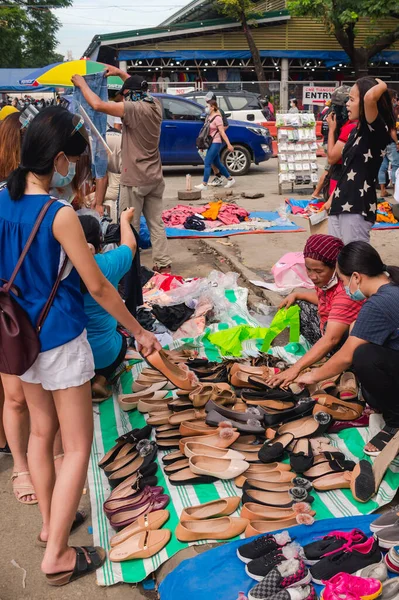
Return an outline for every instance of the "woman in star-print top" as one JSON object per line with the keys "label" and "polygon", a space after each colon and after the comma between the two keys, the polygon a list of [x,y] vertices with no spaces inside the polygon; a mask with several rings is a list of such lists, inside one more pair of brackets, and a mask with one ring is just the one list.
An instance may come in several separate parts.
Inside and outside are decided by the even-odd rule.
{"label": "woman in star-print top", "polygon": [[369,77],[365,77],[358,80],[351,89],[347,107],[350,121],[358,120],[358,125],[352,132],[343,150],[343,164],[342,171],[335,190],[324,207],[330,210],[328,229],[329,234],[342,239],[345,244],[358,240],[370,242],[370,230],[376,219],[377,198],[375,184],[386,146],[392,141],[391,135],[395,135],[395,121],[392,109],[391,100],[386,85],[383,81]]}

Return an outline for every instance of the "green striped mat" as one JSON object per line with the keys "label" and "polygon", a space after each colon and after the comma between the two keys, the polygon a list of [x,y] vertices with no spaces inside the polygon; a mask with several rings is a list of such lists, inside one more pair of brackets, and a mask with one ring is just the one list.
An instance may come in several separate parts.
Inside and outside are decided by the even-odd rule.
{"label": "green striped mat", "polygon": [[[106,562],[103,568],[97,571],[97,580],[100,586],[109,586],[120,582],[135,583],[140,582],[176,553],[187,545],[178,541],[173,533],[184,507],[190,506],[229,496],[241,495],[241,491],[230,481],[219,481],[212,484],[204,484],[193,486],[170,486],[163,472],[161,458],[166,452],[160,452],[158,460],[159,468],[157,473],[159,482],[170,496],[171,500],[167,508],[170,512],[170,519],[164,526],[172,530],[172,537],[166,548],[150,559],[129,561],[118,563]],[[88,476],[92,513],[94,544],[109,549],[109,540],[115,532],[110,527],[101,507],[111,491],[107,479],[97,464],[100,459],[114,444],[114,439],[135,427],[142,427],[145,423],[144,416],[137,411],[126,413],[120,410],[115,398],[94,406],[94,438]],[[314,492],[315,500],[313,506],[317,514],[316,519],[350,516],[370,513],[392,500],[399,485],[399,462],[397,459],[389,469],[377,496],[367,503],[361,504],[354,501],[349,490],[338,490],[318,494]],[[332,443],[353,460],[364,457],[362,450],[369,437],[367,428],[356,429],[352,428],[331,436]],[[127,393],[131,390],[132,380],[143,367],[139,364],[133,366],[131,372],[122,374],[120,392]]]}

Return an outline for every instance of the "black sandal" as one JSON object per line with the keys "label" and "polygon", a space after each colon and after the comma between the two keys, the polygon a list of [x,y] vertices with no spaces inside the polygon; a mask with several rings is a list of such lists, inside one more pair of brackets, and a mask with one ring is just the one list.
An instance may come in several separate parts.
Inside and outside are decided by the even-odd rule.
{"label": "black sandal", "polygon": [[[87,517],[86,513],[82,510],[78,510],[76,513],[75,518],[72,524],[71,528],[70,533],[74,532],[77,529],[86,521]],[[40,538],[40,534],[39,534],[36,540],[36,546],[43,548],[47,548],[47,541],[45,541]]]}
{"label": "black sandal", "polygon": [[364,453],[369,456],[375,457],[379,455],[379,454],[391,440],[394,436],[399,430],[399,428],[394,428],[386,425],[367,443],[374,446],[378,451],[369,451],[364,448]]}
{"label": "black sandal", "polygon": [[104,549],[99,547],[82,546],[84,547],[73,547],[76,553],[76,562],[73,570],[46,575],[47,584],[54,586],[62,586],[68,584],[77,579],[95,571],[103,565],[106,559],[106,553]]}

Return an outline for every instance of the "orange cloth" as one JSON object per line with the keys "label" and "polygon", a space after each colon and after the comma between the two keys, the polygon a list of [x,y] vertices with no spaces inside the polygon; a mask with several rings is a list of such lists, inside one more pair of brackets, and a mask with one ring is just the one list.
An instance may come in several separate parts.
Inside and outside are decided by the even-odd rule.
{"label": "orange cloth", "polygon": [[377,204],[376,222],[379,222],[395,224],[399,222],[394,217],[391,206],[388,202],[382,202]]}
{"label": "orange cloth", "polygon": [[218,215],[223,203],[221,199],[220,201],[210,203],[210,205],[208,209],[202,213],[201,214],[201,215],[204,219],[215,220],[217,219]]}

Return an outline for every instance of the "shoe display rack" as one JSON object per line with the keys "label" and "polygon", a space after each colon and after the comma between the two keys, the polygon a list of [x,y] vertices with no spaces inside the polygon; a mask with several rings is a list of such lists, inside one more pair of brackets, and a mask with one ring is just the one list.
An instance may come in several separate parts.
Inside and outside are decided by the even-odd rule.
{"label": "shoe display rack", "polygon": [[276,123],[278,134],[278,184],[279,194],[283,194],[283,186],[290,186],[292,192],[297,186],[311,186],[314,188],[319,179],[317,159],[316,152],[318,148],[316,138],[316,124],[314,115],[310,113],[300,113],[292,114],[278,113],[276,119]]}

